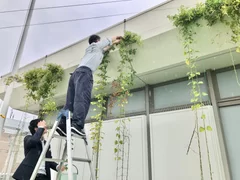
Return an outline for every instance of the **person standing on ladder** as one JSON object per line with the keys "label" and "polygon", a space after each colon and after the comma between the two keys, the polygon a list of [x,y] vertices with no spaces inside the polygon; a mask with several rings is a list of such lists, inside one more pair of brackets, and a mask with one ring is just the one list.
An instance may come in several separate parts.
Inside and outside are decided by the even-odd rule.
{"label": "person standing on ladder", "polygon": [[91,101],[91,94],[93,86],[93,72],[97,70],[98,66],[101,64],[104,54],[113,44],[117,44],[121,41],[122,37],[121,36],[117,36],[110,39],[108,38],[101,40],[100,36],[96,35],[91,35],[88,41],[90,46],[86,49],[85,54],[81,61],[80,65],[78,67],[71,75],[68,86],[66,101],[64,108],[60,112],[58,116],[58,120],[60,120],[58,127],[56,131],[62,136],[66,136],[66,120],[68,117],[68,113],[70,110],[73,114],[71,121],[71,127],[72,125],[71,131],[76,134],[81,136],[85,136],[84,128],[85,120],[89,110]]}

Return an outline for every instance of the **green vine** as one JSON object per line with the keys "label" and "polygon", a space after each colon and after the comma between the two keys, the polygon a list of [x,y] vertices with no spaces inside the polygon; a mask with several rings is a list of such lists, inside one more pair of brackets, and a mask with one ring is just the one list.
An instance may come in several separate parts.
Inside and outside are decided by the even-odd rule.
{"label": "green vine", "polygon": [[203,171],[202,158],[200,137],[199,132],[205,132],[205,142],[207,146],[208,159],[208,163],[210,171],[210,175],[211,179],[213,179],[208,145],[208,141],[206,131],[212,131],[211,127],[205,125],[206,115],[201,110],[201,116],[200,116],[203,121],[203,127],[199,127],[198,122],[199,117],[198,112],[204,105],[202,101],[202,96],[208,95],[204,92],[201,92],[200,86],[204,83],[199,80],[200,73],[197,69],[196,59],[197,61],[198,57],[196,56],[197,50],[192,47],[196,43],[194,37],[196,33],[196,28],[200,27],[200,20],[205,20],[208,26],[212,26],[219,22],[223,23],[229,27],[232,31],[231,40],[236,46],[236,52],[240,52],[240,13],[240,0],[208,0],[204,3],[197,4],[196,8],[188,8],[183,6],[179,9],[179,13],[172,16],[168,16],[170,20],[172,20],[174,25],[179,28],[179,31],[183,39],[184,52],[185,58],[185,62],[189,70],[187,74],[189,79],[189,85],[191,85],[191,93],[192,97],[191,102],[192,104],[193,102],[192,109],[195,113],[196,118],[195,121],[195,125],[188,149],[189,152],[193,137],[195,133],[197,133],[200,164],[201,175],[201,179],[204,179],[203,175]]}
{"label": "green vine", "polygon": [[54,92],[56,88],[58,83],[62,80],[63,74],[64,72],[61,66],[54,64],[47,64],[43,66],[45,67],[36,68],[28,71],[21,76],[19,75],[11,76],[6,79],[5,80],[5,84],[8,85],[15,81],[16,82],[23,83],[27,92],[25,97],[27,102],[27,107],[30,101],[32,101],[38,103],[40,103],[40,108],[39,115],[41,118],[44,114],[48,114],[53,112],[57,110],[56,104],[53,99],[55,92]]}
{"label": "green vine", "polygon": [[[125,32],[123,39],[119,45],[119,51],[121,58],[120,64],[117,69],[119,75],[116,80],[112,81],[112,87],[114,88],[114,92],[110,97],[110,103],[109,108],[113,107],[116,102],[121,108],[121,113],[120,117],[123,118],[125,117],[124,106],[127,102],[127,98],[130,96],[129,89],[133,84],[133,79],[136,72],[132,67],[133,56],[136,54],[137,50],[135,46],[141,44],[140,38],[137,34],[130,32]],[[96,76],[100,79],[96,83],[97,85],[95,89],[96,93],[95,97],[95,101],[91,104],[97,107],[94,111],[98,111],[99,113],[91,118],[96,120],[96,122],[92,123],[91,130],[90,128],[91,134],[91,140],[93,140],[93,153],[96,153],[100,151],[102,145],[101,141],[103,138],[104,133],[101,131],[106,112],[106,106],[107,100],[106,100],[108,96],[105,89],[108,84],[107,68],[110,62],[109,55],[110,51],[116,49],[112,45],[112,48],[108,50],[105,54],[102,62],[98,69],[99,71]],[[127,141],[121,138],[127,139],[128,130],[126,126],[123,125],[125,123],[125,119],[121,119],[117,121],[121,124],[122,127],[116,128],[116,133],[119,134],[118,138],[115,142],[115,146],[119,143],[114,150],[120,152],[122,148],[120,143],[123,142],[122,147]],[[122,162],[124,158],[117,157],[119,158],[116,159]],[[124,136],[120,135],[124,131]],[[99,171],[97,167],[96,172]],[[96,175],[97,178],[97,172]]]}
{"label": "green vine", "polygon": [[[92,117],[91,118],[96,120],[96,122],[92,123],[91,122],[90,134],[90,138],[93,142],[92,148],[93,150],[93,155],[99,152],[101,149],[102,144],[101,141],[103,138],[103,134],[105,134],[101,131],[103,123],[103,120],[105,117],[106,108],[105,105],[107,101],[106,98],[107,97],[106,88],[108,80],[107,72],[107,68],[110,61],[109,58],[109,54],[111,50],[115,50],[113,45],[109,50],[105,52],[103,60],[98,69],[99,71],[97,75],[99,79],[100,80],[96,81],[97,87],[95,87],[96,94],[95,96],[95,100],[91,104],[97,107],[97,108],[93,109],[99,113]],[[97,179],[97,174],[98,168],[97,167],[96,170],[96,177]],[[98,167],[98,162],[97,161],[97,166]]]}
{"label": "green vine", "polygon": [[112,87],[114,91],[110,98],[110,105],[109,103],[110,110],[116,103],[120,109],[119,119],[115,121],[116,125],[117,125],[116,130],[116,136],[114,152],[115,154],[115,160],[117,161],[116,174],[116,180],[121,179],[121,180],[128,179],[129,160],[130,138],[130,132],[127,124],[130,120],[129,118],[125,118],[125,106],[128,102],[129,95],[131,97],[130,88],[133,86],[134,76],[137,72],[134,70],[132,65],[133,59],[137,52],[137,45],[141,45],[141,39],[139,35],[126,31],[124,36],[124,40],[120,44],[119,51],[121,59],[119,66],[117,68],[119,75],[117,79],[112,82]]}

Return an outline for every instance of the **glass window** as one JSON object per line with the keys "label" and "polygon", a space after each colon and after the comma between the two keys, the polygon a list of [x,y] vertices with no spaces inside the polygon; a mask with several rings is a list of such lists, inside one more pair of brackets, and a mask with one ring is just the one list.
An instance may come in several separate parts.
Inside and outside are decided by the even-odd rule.
{"label": "glass window", "polygon": [[[94,119],[92,117],[92,116],[96,116],[99,112],[100,114],[100,111],[97,107],[96,105],[92,105],[91,103],[88,114],[87,115],[86,120]],[[94,101],[93,99],[92,101]]]}
{"label": "glass window", "polygon": [[[238,85],[235,72],[233,71],[234,70],[230,71],[219,73],[215,76],[217,76],[217,80],[220,96],[220,98],[227,98],[231,97],[240,96],[240,86]],[[240,80],[240,71],[238,68],[237,71],[238,77]]]}
{"label": "glass window", "polygon": [[[188,81],[183,81],[181,82],[175,83],[162,86],[154,88],[154,103],[155,109],[177,106],[186,104],[190,104],[191,98],[191,85],[188,85]],[[204,79],[205,78],[199,78],[200,81],[203,81],[204,84],[200,86],[202,92],[208,93],[206,82]],[[207,96],[203,96],[203,101],[208,101],[209,99],[209,97]]]}
{"label": "glass window", "polygon": [[240,128],[240,118],[239,120],[240,114],[240,106],[232,106],[228,107],[220,108],[220,112],[222,121],[224,135],[227,148],[231,171],[233,179],[233,180],[237,180],[240,179],[240,173],[239,169],[240,165],[240,153],[239,155],[240,149],[240,145],[239,141],[240,133],[239,126]]}
{"label": "glass window", "polygon": [[[125,107],[125,112],[126,114],[140,112],[145,111],[145,92],[143,89],[142,91],[134,92],[130,98],[129,96],[128,103]],[[120,108],[116,105],[114,105],[114,106],[110,111],[108,107],[108,116],[115,116],[115,117],[119,115],[120,113]]]}

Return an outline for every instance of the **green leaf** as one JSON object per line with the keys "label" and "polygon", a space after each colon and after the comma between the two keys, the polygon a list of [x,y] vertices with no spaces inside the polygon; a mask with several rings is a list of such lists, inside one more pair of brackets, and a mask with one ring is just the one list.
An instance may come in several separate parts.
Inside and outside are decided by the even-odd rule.
{"label": "green leaf", "polygon": [[204,114],[202,114],[201,117],[201,119],[205,120],[206,119],[206,115]]}
{"label": "green leaf", "polygon": [[201,94],[204,96],[208,96],[208,94],[204,92]]}
{"label": "green leaf", "polygon": [[121,140],[120,139],[119,144],[123,144],[123,141]]}
{"label": "green leaf", "polygon": [[209,131],[212,131],[212,127],[211,126],[207,126],[207,128],[205,128]]}
{"label": "green leaf", "polygon": [[205,128],[201,127],[199,129],[200,132],[204,132],[205,130]]}
{"label": "green leaf", "polygon": [[240,53],[240,47],[237,47],[236,52],[239,53]]}
{"label": "green leaf", "polygon": [[114,148],[114,153],[117,153],[118,151],[118,149],[116,148]]}
{"label": "green leaf", "polygon": [[115,139],[115,145],[119,144],[118,143],[117,139],[116,141]]}

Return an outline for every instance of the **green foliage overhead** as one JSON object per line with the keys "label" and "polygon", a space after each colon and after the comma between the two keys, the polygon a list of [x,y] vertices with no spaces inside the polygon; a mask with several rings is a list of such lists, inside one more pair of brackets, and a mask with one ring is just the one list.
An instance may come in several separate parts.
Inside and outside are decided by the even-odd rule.
{"label": "green foliage overhead", "polygon": [[5,84],[8,85],[15,81],[16,82],[23,83],[27,92],[26,97],[25,95],[27,102],[27,107],[29,103],[29,101],[33,101],[37,103],[40,103],[40,106],[41,110],[39,116],[53,112],[57,110],[56,105],[56,104],[53,100],[53,96],[54,96],[57,85],[60,81],[62,81],[64,71],[62,67],[59,65],[53,64],[49,63],[51,64],[47,64],[42,67],[36,68],[28,71],[21,76],[19,75],[11,76],[6,79],[5,80]]}
{"label": "green foliage overhead", "polygon": [[230,18],[234,20],[239,20],[240,13],[239,8],[240,10],[240,1],[238,0],[208,0],[204,3],[200,3],[195,6],[197,7],[192,8],[184,7],[186,6],[181,6],[179,10],[179,13],[172,16],[168,16],[173,22],[176,27],[185,27],[194,24],[196,24],[198,20],[203,19],[207,21],[209,25],[213,25],[218,22],[223,22]]}
{"label": "green foliage overhead", "polygon": [[63,72],[64,72],[61,66],[53,64],[47,64],[43,67],[37,68],[29,71],[24,74],[23,76],[24,82],[27,92],[27,97],[28,97],[35,101],[45,100],[53,96],[54,94],[54,90],[56,89],[57,83],[58,83],[62,80]]}

